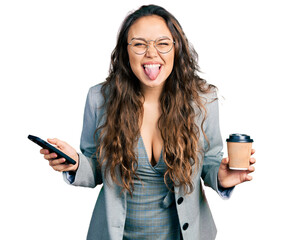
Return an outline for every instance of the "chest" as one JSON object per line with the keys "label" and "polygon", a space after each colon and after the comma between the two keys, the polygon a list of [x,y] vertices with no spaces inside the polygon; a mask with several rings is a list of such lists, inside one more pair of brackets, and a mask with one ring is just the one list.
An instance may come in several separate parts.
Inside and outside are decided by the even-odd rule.
{"label": "chest", "polygon": [[158,120],[161,114],[161,110],[159,107],[155,106],[149,106],[145,105],[144,108],[144,114],[141,129],[141,135],[143,142],[147,155],[148,158],[152,166],[156,165],[160,157],[163,146],[163,142],[160,131],[158,127]]}

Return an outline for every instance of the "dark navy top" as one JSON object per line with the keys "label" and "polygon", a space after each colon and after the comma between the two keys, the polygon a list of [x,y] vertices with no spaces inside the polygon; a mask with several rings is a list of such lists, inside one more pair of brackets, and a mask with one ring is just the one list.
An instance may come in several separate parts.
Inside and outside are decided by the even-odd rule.
{"label": "dark navy top", "polygon": [[[168,240],[180,240],[180,235],[179,224],[175,202],[174,195],[167,187],[164,181],[164,174],[167,168],[162,156],[162,152],[156,165],[152,167],[146,152],[142,137],[140,137],[138,143],[138,163],[137,174],[142,181],[134,177],[134,184],[133,199],[128,193],[127,200],[127,209],[126,220],[123,240],[143,239]],[[172,183],[168,185],[172,188]]]}

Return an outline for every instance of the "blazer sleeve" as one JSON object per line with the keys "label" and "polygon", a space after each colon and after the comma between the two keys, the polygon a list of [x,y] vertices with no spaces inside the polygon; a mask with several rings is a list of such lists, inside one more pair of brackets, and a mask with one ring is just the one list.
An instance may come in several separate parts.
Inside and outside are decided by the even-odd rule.
{"label": "blazer sleeve", "polygon": [[204,139],[204,155],[202,171],[201,176],[203,180],[205,185],[210,187],[214,189],[222,198],[229,198],[234,187],[230,188],[223,188],[219,185],[218,178],[218,172],[223,156],[223,151],[222,153],[223,145],[222,138],[221,136],[219,122],[219,111],[218,100],[217,95],[215,90],[207,99],[206,106],[207,113],[207,117],[204,123],[204,131],[209,141],[209,143]]}
{"label": "blazer sleeve", "polygon": [[95,87],[92,87],[89,91],[87,96],[84,113],[83,126],[80,145],[81,153],[79,153],[79,166],[74,176],[67,172],[63,173],[64,180],[68,183],[76,186],[89,187],[94,188],[98,184],[102,184],[102,178],[97,158],[93,156],[98,146],[97,139],[96,137],[94,141],[94,131],[96,130],[98,122],[97,110],[97,105],[101,97],[99,93]]}

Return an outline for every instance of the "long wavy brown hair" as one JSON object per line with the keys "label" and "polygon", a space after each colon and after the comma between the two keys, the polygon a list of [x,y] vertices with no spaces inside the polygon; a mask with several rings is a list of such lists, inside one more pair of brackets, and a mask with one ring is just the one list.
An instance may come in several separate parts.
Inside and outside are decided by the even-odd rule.
{"label": "long wavy brown hair", "polygon": [[109,74],[101,89],[104,98],[105,116],[105,122],[95,131],[101,131],[99,135],[99,145],[96,153],[102,167],[105,163],[105,177],[109,173],[114,182],[122,187],[122,191],[127,190],[131,195],[134,190],[133,177],[137,175],[138,157],[135,149],[139,139],[143,116],[143,106],[144,98],[138,78],[133,73],[129,64],[129,59],[127,51],[127,40],[129,28],[138,19],[145,16],[158,15],[164,19],[175,41],[174,67],[166,81],[160,97],[160,103],[162,112],[158,121],[158,125],[163,141],[163,159],[167,166],[164,176],[164,181],[167,186],[169,180],[176,186],[183,186],[186,193],[191,193],[193,189],[193,177],[200,165],[198,154],[204,151],[198,145],[200,130],[196,122],[197,109],[202,111],[204,115],[201,126],[201,130],[207,140],[203,129],[203,125],[206,115],[205,107],[200,94],[209,92],[215,86],[207,84],[205,80],[198,76],[199,68],[197,61],[197,54],[187,39],[177,19],[162,7],[154,5],[149,5],[141,7],[136,11],[127,16],[122,25],[119,32],[116,46],[112,53]]}

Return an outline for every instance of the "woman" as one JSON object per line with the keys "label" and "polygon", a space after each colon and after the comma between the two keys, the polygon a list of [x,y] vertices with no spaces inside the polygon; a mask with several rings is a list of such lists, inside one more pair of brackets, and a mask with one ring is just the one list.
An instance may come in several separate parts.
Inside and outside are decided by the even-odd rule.
{"label": "woman", "polygon": [[[200,239],[207,240],[216,238],[216,228],[207,203],[200,179],[203,178],[204,184],[211,187],[224,198],[228,198],[235,185],[253,179],[248,174],[255,169],[251,165],[248,171],[233,171],[228,168],[228,158],[222,158],[222,141],[219,128],[216,88],[198,76],[197,54],[189,44],[178,21],[168,12],[157,5],[143,6],[125,19],[120,30],[116,47],[112,54],[110,72],[106,81],[91,88],[87,97],[81,141],[81,153],[77,154],[76,150],[64,142],[57,139],[49,139],[50,143],[54,144],[78,162],[75,166],[64,164],[65,159],[56,159],[56,154],[42,148],[41,152],[55,170],[63,172],[67,182],[75,186],[93,187],[103,183],[91,220],[87,239]],[[249,162],[254,163],[255,159],[251,158]]]}

